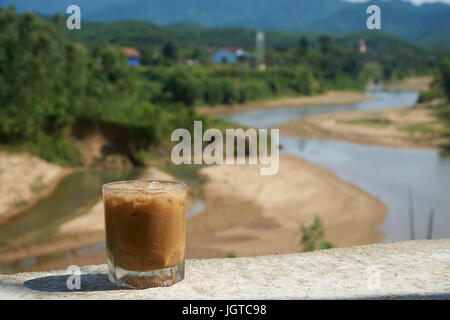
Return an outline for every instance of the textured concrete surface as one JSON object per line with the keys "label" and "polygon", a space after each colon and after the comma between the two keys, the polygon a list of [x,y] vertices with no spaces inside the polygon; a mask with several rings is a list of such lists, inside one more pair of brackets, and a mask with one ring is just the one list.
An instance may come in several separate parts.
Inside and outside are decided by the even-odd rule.
{"label": "textured concrete surface", "polygon": [[24,273],[12,275],[0,275],[0,298],[5,299],[323,299],[374,298],[393,299],[397,298],[416,299],[429,298],[450,299],[450,238],[441,240],[423,240],[316,251],[311,253],[227,259],[188,260],[186,264],[186,277],[183,281],[169,288],[154,288],[143,290],[124,290],[116,287],[108,281],[106,274],[106,265],[82,267],[81,290],[69,290],[66,285],[69,272],[65,270],[37,273]]}

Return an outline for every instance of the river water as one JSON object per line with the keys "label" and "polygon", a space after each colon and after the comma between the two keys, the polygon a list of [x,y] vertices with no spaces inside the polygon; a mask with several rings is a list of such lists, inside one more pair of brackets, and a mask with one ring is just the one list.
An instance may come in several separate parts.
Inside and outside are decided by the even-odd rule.
{"label": "river water", "polygon": [[[342,179],[360,187],[374,196],[379,197],[388,209],[388,214],[382,226],[386,242],[410,240],[409,197],[409,190],[411,190],[414,215],[415,239],[427,238],[428,221],[430,210],[435,210],[432,237],[437,238],[450,237],[450,157],[442,155],[439,151],[419,149],[404,149],[366,145],[362,144],[329,140],[302,139],[280,136],[280,143],[283,147],[281,152],[298,156],[320,165],[334,172]],[[347,105],[303,107],[295,108],[259,109],[222,116],[226,120],[246,126],[260,128],[274,128],[292,119],[320,113],[350,110],[374,110],[388,108],[413,106],[417,101],[418,93],[414,91],[389,91],[376,87],[370,87],[367,93],[372,100]]]}

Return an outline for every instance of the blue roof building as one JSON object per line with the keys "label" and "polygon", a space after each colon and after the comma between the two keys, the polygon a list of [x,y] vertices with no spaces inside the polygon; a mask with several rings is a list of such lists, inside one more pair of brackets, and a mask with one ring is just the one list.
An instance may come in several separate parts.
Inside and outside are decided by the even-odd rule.
{"label": "blue roof building", "polygon": [[211,57],[211,60],[215,63],[224,63],[228,64],[237,63],[239,60],[244,54],[245,53],[243,49],[235,47],[226,47],[218,49]]}
{"label": "blue roof building", "polygon": [[136,49],[129,47],[124,47],[123,50],[127,58],[127,61],[130,65],[135,67],[140,66],[141,62],[141,57],[140,53]]}

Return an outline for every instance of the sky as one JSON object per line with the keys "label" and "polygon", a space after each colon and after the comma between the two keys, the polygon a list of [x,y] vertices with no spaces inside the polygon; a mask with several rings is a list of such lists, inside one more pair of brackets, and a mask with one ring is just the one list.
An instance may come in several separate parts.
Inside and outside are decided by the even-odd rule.
{"label": "sky", "polygon": [[[420,5],[426,3],[443,3],[450,4],[450,0],[402,0],[405,1],[410,2],[414,4],[415,5]],[[367,2],[370,0],[346,0],[344,1],[353,2]]]}

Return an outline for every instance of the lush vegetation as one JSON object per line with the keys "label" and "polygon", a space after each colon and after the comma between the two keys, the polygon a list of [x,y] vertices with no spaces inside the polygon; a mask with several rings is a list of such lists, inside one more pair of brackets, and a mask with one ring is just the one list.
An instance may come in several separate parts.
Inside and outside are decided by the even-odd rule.
{"label": "lush vegetation", "polygon": [[[74,137],[106,127],[120,133],[113,142],[136,163],[142,162],[148,148],[169,139],[171,131],[178,127],[191,128],[194,119],[200,119],[195,110],[195,106],[231,105],[289,95],[313,95],[331,89],[363,89],[369,77],[374,78],[375,70],[382,65],[375,56],[366,56],[359,53],[354,42],[360,38],[334,38],[324,35],[302,35],[284,32],[267,33],[267,69],[263,71],[256,69],[252,57],[233,65],[218,65],[210,62],[208,45],[241,45],[250,51],[253,47],[255,32],[248,29],[208,29],[188,24],[169,27],[157,26],[149,23],[130,21],[108,24],[88,23],[83,25],[83,32],[68,32],[60,15],[45,19],[30,13],[18,14],[11,8],[0,10],[0,141],[3,146],[25,149],[45,159],[65,165],[82,165]],[[432,59],[437,54],[415,48],[409,54],[414,58],[410,73],[428,73],[436,69]],[[142,52],[142,66],[137,69],[128,65],[121,46],[135,46]],[[381,50],[397,43],[399,48],[408,48],[409,43],[397,42],[393,38]],[[398,63],[392,63],[393,72],[389,72],[389,77],[406,74],[395,70]],[[205,118],[205,126],[216,124]],[[368,63],[379,67],[367,69]],[[204,39],[215,39],[210,44]]]}
{"label": "lush vegetation", "polygon": [[282,95],[296,94],[311,95],[323,91],[324,87],[314,76],[310,69],[301,67],[291,70],[284,68],[274,68],[263,72],[247,67],[239,68],[222,65],[212,66],[191,66],[175,65],[170,67],[158,66],[147,68],[141,68],[141,74],[152,88],[152,101],[159,104],[174,103],[181,103],[187,106],[224,104],[229,105],[270,98]]}
{"label": "lush vegetation", "polygon": [[[435,77],[429,90],[423,91],[420,93],[419,102],[429,102],[434,100],[438,102],[437,104],[431,104],[427,107],[432,107],[439,121],[440,121],[444,128],[441,133],[447,137],[450,137],[450,59],[443,59],[440,65],[440,72]],[[409,130],[425,132],[429,131],[429,128],[423,127],[419,128],[417,127],[410,127]],[[450,151],[450,145],[443,145],[442,148],[447,151]]]}
{"label": "lush vegetation", "polygon": [[151,103],[151,89],[148,82],[141,78],[136,70],[127,65],[122,49],[112,47],[104,47],[92,52],[66,40],[54,26],[29,13],[18,15],[11,9],[6,10],[0,9],[0,142],[7,145],[18,145],[48,160],[67,165],[79,165],[80,161],[73,138],[75,126],[94,128],[103,123],[113,123],[124,129],[129,148],[136,154],[153,143],[157,143],[176,127],[188,127],[194,114],[190,109],[173,106],[163,106]]}
{"label": "lush vegetation", "polygon": [[[443,103],[437,106],[437,114],[444,124],[446,128],[446,132],[447,136],[450,136],[450,60],[444,59],[441,65],[441,71],[437,81],[441,86],[445,94],[446,102]],[[445,146],[446,149],[450,150],[450,146]]]}
{"label": "lush vegetation", "polygon": [[435,76],[430,86],[430,89],[421,92],[419,98],[419,102],[427,102],[432,100],[441,98],[450,101],[450,60],[446,58],[443,58],[440,64],[439,71]]}
{"label": "lush vegetation", "polygon": [[[301,64],[310,65],[316,70],[322,70],[327,69],[328,73],[334,73],[333,66],[342,69],[341,63],[351,67],[356,58],[352,55],[358,55],[355,68],[363,67],[363,76],[372,78],[377,81],[432,73],[438,70],[438,62],[450,53],[449,49],[444,48],[436,49],[421,47],[396,36],[379,31],[368,31],[356,32],[343,36],[337,36],[331,37],[313,33],[284,32],[280,31],[266,31],[266,63],[270,66],[289,66]],[[66,32],[68,37],[74,41],[82,42],[89,46],[95,46],[102,44],[131,45],[142,51],[144,64],[151,65],[158,65],[167,64],[167,56],[164,49],[170,44],[174,46],[176,52],[175,56],[181,61],[192,59],[205,63],[209,63],[209,48],[228,46],[238,46],[252,52],[255,45],[255,30],[243,28],[226,28],[213,29],[187,23],[178,24],[166,27],[140,21],[120,21],[111,23],[84,23],[82,32]],[[51,20],[60,25],[59,29],[64,30],[64,22],[61,16],[56,15]],[[366,50],[364,54],[357,54],[361,38],[365,40]],[[342,88],[347,86],[345,78],[337,82]],[[325,44],[325,49],[330,49],[326,55],[320,55]]]}
{"label": "lush vegetation", "polygon": [[370,31],[365,31],[349,34],[336,40],[338,44],[346,48],[350,48],[355,47],[362,38],[366,47],[366,52],[363,56],[363,61],[366,67],[365,72],[369,76],[375,80],[381,81],[392,79],[400,79],[411,76],[422,75],[437,73],[439,68],[439,61],[450,54],[449,50],[444,48],[432,50],[426,47],[422,47],[392,35],[378,31],[374,32]]}

